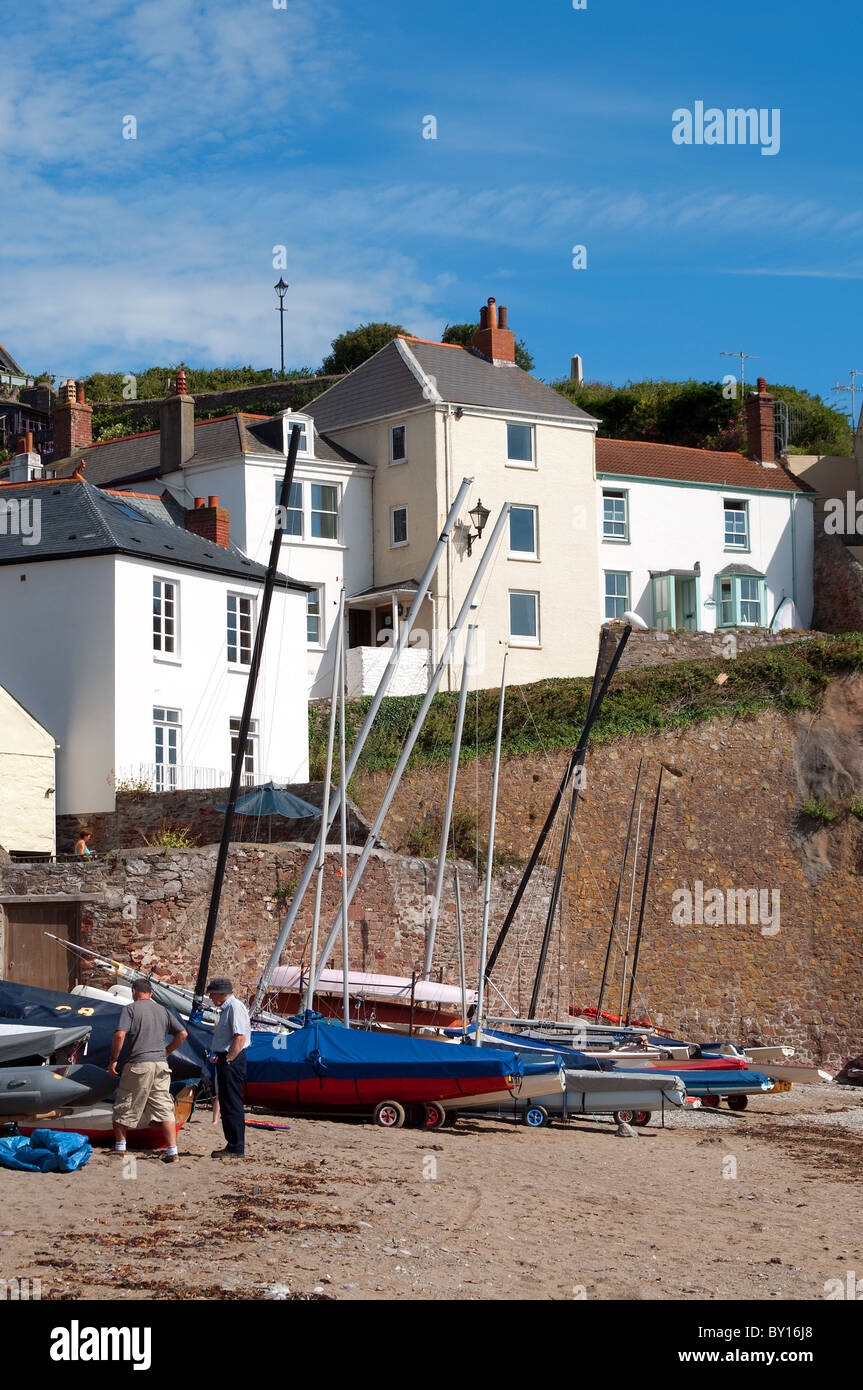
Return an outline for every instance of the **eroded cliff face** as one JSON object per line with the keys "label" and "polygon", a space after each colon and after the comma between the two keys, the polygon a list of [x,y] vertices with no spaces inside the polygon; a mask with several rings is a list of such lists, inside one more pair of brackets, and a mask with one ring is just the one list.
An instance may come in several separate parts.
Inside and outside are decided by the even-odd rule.
{"label": "eroded cliff face", "polygon": [[[791,718],[768,712],[742,720],[722,720],[592,749],[575,826],[563,900],[564,943],[553,947],[546,982],[561,980],[560,999],[596,1004],[636,771],[643,757],[644,825],[647,829],[661,763],[674,770],[664,776],[652,879],[647,901],[637,997],[668,1025],[696,1037],[761,1042],[788,1041],[807,1060],[834,1066],[863,1049],[859,1000],[863,994],[863,924],[859,876],[863,869],[863,824],[848,809],[854,793],[863,792],[863,677],[849,676],[830,685],[820,710]],[[566,762],[566,754],[509,759],[502,770],[497,847],[522,862],[530,852]],[[447,769],[421,768],[403,780],[384,831],[391,846],[403,848],[418,821],[442,808]],[[526,922],[496,983],[517,1009],[524,1009],[530,995],[540,923]],[[462,769],[456,805],[480,825],[482,840],[486,836],[491,770],[487,760]],[[363,810],[374,811],[386,781],[382,773],[359,778]],[[836,819],[825,825],[802,810],[809,799],[830,801]],[[617,1010],[620,977],[616,972],[608,998]],[[556,984],[547,991],[546,1007],[557,1003]]]}

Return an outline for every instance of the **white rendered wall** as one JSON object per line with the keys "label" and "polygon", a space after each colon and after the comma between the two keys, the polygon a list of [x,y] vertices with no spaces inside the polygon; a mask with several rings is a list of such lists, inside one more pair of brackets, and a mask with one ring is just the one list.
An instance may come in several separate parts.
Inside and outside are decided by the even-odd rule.
{"label": "white rendered wall", "polygon": [[55,792],[54,737],[31,717],[6,691],[0,688],[0,845],[7,851],[55,853]]}

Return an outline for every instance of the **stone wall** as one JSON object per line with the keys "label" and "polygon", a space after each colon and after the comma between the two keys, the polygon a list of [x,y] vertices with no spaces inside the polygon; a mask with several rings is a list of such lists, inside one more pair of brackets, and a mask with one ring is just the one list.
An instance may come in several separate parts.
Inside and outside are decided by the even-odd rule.
{"label": "stone wall", "polygon": [[[859,887],[863,861],[863,825],[849,810],[850,797],[863,786],[863,679],[835,681],[818,716],[809,711],[794,719],[769,712],[744,720],[716,720],[694,727],[591,749],[582,802],[577,812],[563,905],[567,934],[564,951],[573,998],[584,1005],[596,1004],[635,777],[642,756],[643,826],[646,834],[660,766],[664,763],[679,775],[665,774],[636,996],[666,1025],[692,1037],[792,1043],[804,1059],[834,1065],[863,1050],[860,1000],[863,995],[863,928]],[[502,773],[497,842],[504,853],[523,860],[532,848],[567,759],[564,753],[508,760]],[[764,934],[768,921],[715,925],[675,922],[676,890],[696,891],[696,883],[723,891],[753,888],[779,894],[779,932]],[[401,846],[420,817],[439,813],[448,769],[420,768],[403,780],[384,830],[390,844]],[[491,772],[487,759],[462,769],[456,804],[486,831]],[[521,989],[511,960],[495,978],[516,1007],[525,1007],[529,949],[524,949]],[[384,784],[383,774],[363,774],[356,791],[366,813],[372,815]],[[827,825],[809,818],[801,810],[810,796],[828,799],[836,818]],[[619,976],[607,1001],[617,1011]]]}
{"label": "stone wall", "polygon": [[681,629],[670,631],[651,629],[647,631],[632,630],[618,668],[624,671],[675,662],[728,656],[730,650],[737,654],[802,640],[806,635],[799,632],[785,631],[779,633],[755,632],[745,629],[720,629],[712,632]]}
{"label": "stone wall", "polygon": [[[152,839],[162,823],[183,826],[190,838],[200,844],[218,843],[222,832],[223,814],[217,808],[226,804],[229,788],[225,788],[143,793],[128,791],[116,793],[116,811],[86,815],[66,815],[57,817],[57,852],[62,855],[72,853],[83,826],[92,830],[91,850],[100,855],[119,848],[126,849],[145,848],[145,838]],[[287,820],[273,816],[271,827],[268,817],[236,816],[231,837],[238,842],[283,841],[307,841],[317,837],[318,820]],[[351,843],[363,843],[370,827],[362,813],[348,801],[348,838]],[[292,785],[287,790],[312,805],[321,807],[323,782]],[[328,835],[329,843],[338,842],[340,833],[337,818]]]}
{"label": "stone wall", "polygon": [[863,631],[863,567],[852,555],[838,536],[822,534],[815,535],[814,574],[815,610],[813,616],[813,625],[826,632]]}

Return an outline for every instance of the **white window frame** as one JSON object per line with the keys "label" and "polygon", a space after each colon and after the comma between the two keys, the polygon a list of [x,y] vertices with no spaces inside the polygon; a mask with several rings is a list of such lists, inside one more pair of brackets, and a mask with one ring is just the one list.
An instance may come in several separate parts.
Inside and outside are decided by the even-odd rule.
{"label": "white window frame", "polygon": [[[603,510],[602,521],[602,541],[613,544],[625,544],[630,542],[630,535],[629,494],[627,489],[603,488],[602,493]],[[622,502],[623,508],[623,535],[610,535],[606,530],[606,524],[617,525],[622,524],[614,519],[607,519],[605,513],[605,503],[607,499],[614,502]]]}
{"label": "white window frame", "polygon": [[[520,420],[505,420],[507,438],[506,443],[506,467],[536,471],[537,465],[537,452],[536,427],[534,423]],[[510,426],[522,428],[529,430],[531,446],[531,459],[527,461],[509,458],[509,432]]]}
{"label": "white window frame", "polygon": [[312,430],[311,423],[308,417],[289,414],[284,418],[284,444],[286,456],[290,445],[291,430],[294,424],[302,427],[301,437],[297,452],[298,456],[303,455],[308,456],[312,451],[308,445]]}
{"label": "white window frame", "polygon": [[[182,764],[182,711],[171,707],[163,706],[159,707],[153,706],[154,791],[176,790],[180,787]],[[157,738],[158,729],[166,733],[175,732],[174,750],[175,757],[173,762],[163,757],[161,762],[158,757],[159,745]],[[163,752],[170,751],[170,740],[163,738],[161,747]],[[168,777],[166,777],[159,769],[168,769]],[[175,720],[169,719],[168,715],[177,715]]]}
{"label": "white window frame", "polygon": [[[409,529],[408,504],[400,504],[390,508],[390,548],[400,548],[409,545]],[[395,537],[395,519],[396,513],[404,512],[405,539],[396,541]]]}
{"label": "white window frame", "polygon": [[[407,429],[406,422],[389,427],[389,462],[390,466],[406,463],[408,458],[407,447]],[[404,452],[402,456],[397,458],[394,454],[394,435],[399,430],[403,432],[404,448]]]}
{"label": "white window frame", "polygon": [[[508,530],[508,558],[517,561],[539,561],[538,534],[538,507],[530,504],[513,504],[510,510]],[[512,516],[515,511],[531,512],[533,516],[533,550],[512,549]]]}
{"label": "white window frame", "polygon": [[[254,646],[256,611],[256,606],[254,597],[235,591],[228,591],[226,605],[226,649],[228,665],[233,668],[247,670],[250,666]],[[243,603],[249,603],[249,656],[247,661],[242,660],[241,622],[240,621]],[[237,654],[233,659],[230,654],[230,629],[229,625],[230,607],[232,599],[236,605]]]}
{"label": "white window frame", "polygon": [[[307,597],[307,631],[306,636],[307,646],[317,649],[324,649],[326,645],[326,635],[324,623],[324,602],[325,588],[324,584],[310,585],[310,591]],[[309,637],[308,628],[309,618],[317,616],[318,630],[318,637],[314,640]],[[313,593],[317,593],[318,599],[318,611],[317,615],[309,613],[309,601]]]}
{"label": "white window frame", "polygon": [[[604,570],[604,585],[603,592],[604,622],[617,621],[623,614],[631,609],[631,572],[612,570]],[[623,595],[617,593],[609,594],[607,581],[610,576],[618,577],[623,576],[626,581],[626,589]],[[617,603],[622,599],[623,605],[619,613],[608,613],[608,607],[609,600]]]}
{"label": "white window frame", "polygon": [[[282,538],[282,543],[293,544],[301,542],[306,538],[306,524],[305,505],[306,489],[303,480],[294,478],[289,493],[289,501],[288,512],[298,512],[300,519],[300,533],[290,533],[285,529]],[[280,503],[283,474],[275,475],[275,505],[277,509]],[[291,496],[295,489],[299,489],[300,507],[290,506]]]}
{"label": "white window frame", "polygon": [[[244,767],[241,776],[241,786],[256,786],[258,780],[259,742],[260,733],[258,720],[251,718],[244,757]],[[241,721],[241,716],[229,716],[229,734],[230,766],[233,770],[236,742],[238,741]]]}
{"label": "white window frame", "polygon": [[[748,500],[740,498],[724,497],[723,505],[724,550],[739,553],[748,553],[750,549],[750,517]],[[728,540],[728,517],[729,513],[736,515],[742,514],[744,518],[744,536],[741,544],[730,544]]]}
{"label": "white window frame", "polygon": [[[152,578],[153,590],[152,596],[154,606],[152,615],[153,625],[152,635],[154,660],[178,665],[181,661],[180,642],[180,585],[178,581],[153,574]],[[156,645],[157,635],[162,642],[165,641],[164,625],[166,618],[165,605],[168,601],[165,596],[165,586],[169,586],[174,590],[173,602],[174,648],[169,652],[165,647]],[[161,614],[158,618],[159,630],[157,634],[157,615],[155,611],[156,595],[155,588],[157,584],[161,586],[158,598],[162,608]]]}
{"label": "white window frame", "polygon": [[[341,483],[329,481],[310,481],[307,489],[308,499],[308,526],[307,530],[308,540],[310,544],[321,546],[337,546],[341,544],[342,512],[342,501],[343,493]],[[315,487],[330,488],[336,493],[336,508],[334,513],[314,507],[313,503]],[[315,536],[313,528],[313,520],[316,513],[328,516],[335,515],[336,520],[335,537]]]}
{"label": "white window frame", "polygon": [[[517,589],[510,589],[508,595],[508,613],[509,645],[516,647],[526,647],[535,649],[541,647],[541,632],[540,591]],[[512,597],[528,597],[534,599],[534,608],[536,632],[535,636],[528,636],[521,634],[514,634],[512,630]]]}

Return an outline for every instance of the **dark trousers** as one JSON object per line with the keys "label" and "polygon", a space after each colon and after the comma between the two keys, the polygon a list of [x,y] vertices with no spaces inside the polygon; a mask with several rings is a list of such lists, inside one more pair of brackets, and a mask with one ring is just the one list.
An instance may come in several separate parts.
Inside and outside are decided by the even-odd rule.
{"label": "dark trousers", "polygon": [[222,1126],[227,1146],[233,1152],[244,1153],[244,1135],[245,1127],[243,1101],[243,1091],[246,1074],[246,1055],[244,1049],[229,1066],[226,1062],[226,1053],[217,1053],[216,1070],[218,1093]]}

